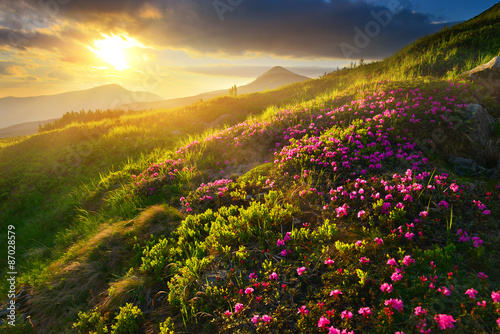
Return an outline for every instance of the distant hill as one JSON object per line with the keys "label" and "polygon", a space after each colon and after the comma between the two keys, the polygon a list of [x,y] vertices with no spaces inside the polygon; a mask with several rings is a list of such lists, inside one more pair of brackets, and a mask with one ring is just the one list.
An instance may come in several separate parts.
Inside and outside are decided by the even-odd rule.
{"label": "distant hill", "polygon": [[30,122],[23,123],[14,125],[4,128],[0,129],[0,138],[10,137],[23,136],[34,134],[38,132],[39,125],[43,125],[51,122],[56,119],[50,119],[50,120]]}
{"label": "distant hill", "polygon": [[[310,78],[290,71],[280,66],[275,66],[251,82],[249,84],[237,87],[238,94],[248,94],[263,91],[267,89],[271,90],[294,83],[309,80]],[[126,104],[119,107],[128,110],[165,109],[189,105],[202,99],[207,100],[222,95],[226,95],[228,92],[229,86],[228,89],[213,91],[193,96],[188,97],[151,102],[141,102]]]}
{"label": "distant hill", "polygon": [[0,128],[10,127],[17,124],[59,118],[66,112],[73,111],[101,109],[103,110],[115,108],[117,106],[139,100],[146,102],[162,100],[162,97],[148,92],[136,92],[130,91],[116,84],[111,84],[85,90],[68,92],[54,95],[49,95],[30,97],[8,97],[0,98]]}

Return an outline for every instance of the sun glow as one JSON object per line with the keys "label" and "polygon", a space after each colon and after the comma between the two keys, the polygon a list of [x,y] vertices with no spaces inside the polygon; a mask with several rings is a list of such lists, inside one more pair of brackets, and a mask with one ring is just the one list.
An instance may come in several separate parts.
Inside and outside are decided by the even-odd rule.
{"label": "sun glow", "polygon": [[117,70],[122,71],[130,67],[126,55],[126,50],[135,47],[143,47],[143,45],[135,39],[127,36],[109,35],[103,35],[104,39],[94,41],[94,47],[89,47],[89,49],[97,55],[103,60],[111,65]]}

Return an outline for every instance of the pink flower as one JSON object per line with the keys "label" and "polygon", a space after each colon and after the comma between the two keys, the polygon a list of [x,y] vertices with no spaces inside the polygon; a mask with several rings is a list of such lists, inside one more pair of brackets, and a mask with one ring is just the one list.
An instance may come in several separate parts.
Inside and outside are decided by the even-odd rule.
{"label": "pink flower", "polygon": [[368,307],[362,307],[364,308],[360,308],[358,312],[360,314],[364,317],[367,317],[372,314],[372,312],[370,308]]}
{"label": "pink flower", "polygon": [[292,240],[291,239],[291,232],[287,232],[283,240],[286,241]]}
{"label": "pink flower", "polygon": [[258,278],[255,272],[254,272],[250,274],[249,275],[249,279],[257,279]]}
{"label": "pink flower", "polygon": [[439,202],[438,206],[444,206],[446,208],[450,207],[449,206],[449,205],[446,201],[442,200],[443,201]]}
{"label": "pink flower", "polygon": [[251,320],[252,322],[252,323],[256,324],[258,323],[260,319],[258,318],[260,318],[259,315],[254,315]]}
{"label": "pink flower", "polygon": [[477,293],[479,292],[472,288],[468,289],[465,293],[467,295],[472,299],[475,299]]}
{"label": "pink flower", "polygon": [[406,255],[403,260],[403,264],[406,266],[408,266],[412,263],[415,263],[415,260],[411,258],[411,256],[410,255]]}
{"label": "pink flower", "polygon": [[297,314],[299,314],[299,313],[304,316],[309,314],[309,312],[306,307],[305,304],[303,307],[302,305],[299,309],[298,307],[298,311]]}
{"label": "pink flower", "polygon": [[299,267],[301,268],[297,268],[297,273],[299,276],[303,274],[305,272],[306,268],[304,267]]}
{"label": "pink flower", "polygon": [[458,185],[457,185],[454,183],[453,182],[450,186],[450,189],[454,192],[458,191],[459,189]]}
{"label": "pink flower", "polygon": [[244,305],[240,303],[237,303],[235,306],[235,313],[237,313],[241,311],[243,309]]}
{"label": "pink flower", "polygon": [[437,291],[442,293],[442,294],[446,296],[450,296],[451,295],[451,291],[447,288],[443,286],[443,287],[437,289]]}
{"label": "pink flower", "polygon": [[281,239],[278,239],[277,241],[277,245],[278,247],[283,246],[285,245],[285,241]]}
{"label": "pink flower", "polygon": [[422,308],[423,307],[417,306],[419,307],[416,307],[414,312],[416,316],[425,315],[427,314],[427,310]]}
{"label": "pink flower", "polygon": [[426,211],[421,211],[419,215],[420,217],[425,218],[428,216],[428,212]]}
{"label": "pink flower", "polygon": [[322,316],[321,317],[318,322],[318,326],[319,328],[323,328],[330,324],[330,321],[326,318]]}
{"label": "pink flower", "polygon": [[336,299],[339,295],[343,294],[340,290],[336,289],[337,290],[333,290],[330,292],[330,296],[335,296]]}
{"label": "pink flower", "polygon": [[487,302],[484,300],[480,302],[477,302],[477,305],[483,307],[484,310],[486,307]]}
{"label": "pink flower", "polygon": [[491,211],[489,210],[485,210],[481,213],[484,215],[491,215]]}
{"label": "pink flower", "polygon": [[359,261],[363,264],[370,263],[370,260],[369,259],[365,257],[361,257]]}
{"label": "pink flower", "polygon": [[408,232],[405,233],[405,238],[409,239],[407,240],[412,240],[414,236],[414,233]]}
{"label": "pink flower", "polygon": [[276,272],[272,272],[274,273],[270,274],[269,279],[272,280],[276,280],[276,281],[278,280],[278,276]]}
{"label": "pink flower", "polygon": [[452,315],[440,314],[439,314],[435,316],[434,319],[438,324],[441,330],[443,330],[449,328],[453,328],[454,326],[453,322],[456,322],[456,320],[454,320]]}
{"label": "pink flower", "polygon": [[287,253],[287,250],[285,249],[281,251],[280,254],[281,256],[286,257]]}
{"label": "pink flower", "polygon": [[482,280],[486,279],[487,277],[488,279],[488,275],[487,275],[483,272],[479,272],[478,274],[478,278],[480,278]]}
{"label": "pink flower", "polygon": [[491,295],[491,299],[492,298],[494,303],[500,303],[500,291],[492,291]]}
{"label": "pink flower", "polygon": [[378,244],[376,245],[380,245],[384,243],[382,242],[384,242],[382,238],[379,238],[377,237],[373,240]]}
{"label": "pink flower", "polygon": [[364,217],[366,213],[365,210],[360,210],[357,215],[358,218],[362,218]]}
{"label": "pink flower", "polygon": [[393,287],[392,284],[387,283],[383,283],[380,287],[381,291],[388,293],[391,293],[393,291]]}
{"label": "pink flower", "polygon": [[262,321],[266,323],[271,321],[272,319],[272,317],[268,315],[264,315],[261,317]]}
{"label": "pink flower", "polygon": [[333,265],[335,261],[330,259],[329,257],[327,260],[325,260],[324,264],[329,265],[327,266]]}
{"label": "pink flower", "polygon": [[399,270],[396,269],[396,270],[391,276],[391,280],[395,282],[400,280],[404,277],[403,276],[399,271]]}
{"label": "pink flower", "polygon": [[348,320],[352,318],[353,316],[352,312],[347,310],[345,310],[341,313],[341,317],[342,319],[346,319]]}
{"label": "pink flower", "polygon": [[387,261],[387,265],[396,266],[398,265],[395,259],[393,258],[392,258]]}
{"label": "pink flower", "polygon": [[232,314],[233,313],[228,310],[227,309],[224,313],[224,315],[228,316],[229,317],[232,315]]}
{"label": "pink flower", "polygon": [[478,237],[472,237],[473,243],[474,243],[474,247],[478,248],[479,247],[484,243],[483,240],[482,240]]}
{"label": "pink flower", "polygon": [[500,319],[499,317],[496,321],[498,326],[500,327]]}
{"label": "pink flower", "polygon": [[329,334],[342,334],[340,330],[336,328],[334,328],[333,326],[329,328]]}
{"label": "pink flower", "polygon": [[404,308],[402,300],[398,299],[388,299],[390,300],[386,300],[384,304],[387,306],[390,306],[395,309],[399,312],[403,312],[403,306]]}
{"label": "pink flower", "polygon": [[253,293],[254,289],[249,287],[250,288],[246,288],[245,290],[245,294],[246,294],[248,295]]}

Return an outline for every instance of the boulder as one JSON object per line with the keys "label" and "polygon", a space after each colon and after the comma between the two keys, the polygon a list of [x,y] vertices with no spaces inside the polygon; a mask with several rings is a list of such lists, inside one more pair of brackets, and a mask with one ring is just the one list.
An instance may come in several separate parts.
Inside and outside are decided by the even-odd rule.
{"label": "boulder", "polygon": [[484,146],[488,140],[493,134],[496,121],[481,105],[477,104],[469,104],[466,109],[462,111],[462,116],[467,127],[464,133],[468,136],[468,138]]}
{"label": "boulder", "polygon": [[499,102],[500,100],[500,57],[494,57],[491,61],[485,64],[479,66],[469,71],[464,72],[460,75],[465,76],[476,81],[486,88]]}
{"label": "boulder", "polygon": [[234,121],[234,117],[230,114],[223,114],[220,116],[212,122],[210,123],[210,127],[216,127],[221,126],[227,123],[228,124]]}

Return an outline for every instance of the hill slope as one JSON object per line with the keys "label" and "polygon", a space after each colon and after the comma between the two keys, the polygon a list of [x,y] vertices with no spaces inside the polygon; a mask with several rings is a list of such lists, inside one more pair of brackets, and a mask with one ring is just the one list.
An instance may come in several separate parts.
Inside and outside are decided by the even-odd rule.
{"label": "hill slope", "polygon": [[[494,168],[459,174],[447,158],[452,155],[468,159],[490,147],[492,166],[500,161],[495,144],[500,142],[500,127],[497,121],[484,144],[473,143],[466,135],[472,126],[468,105],[478,103],[496,118],[500,117],[500,105],[468,80],[457,78],[451,62],[429,67],[429,73],[445,73],[440,77],[422,77],[417,61],[430,62],[433,55],[445,55],[455,48],[453,41],[470,36],[458,26],[445,41],[434,36],[425,56],[404,51],[389,59],[263,93],[216,99],[185,108],[139,113],[106,120],[76,123],[16,141],[0,141],[0,232],[5,239],[8,224],[16,226],[16,247],[19,271],[17,304],[25,317],[19,315],[17,328],[2,326],[4,332],[83,333],[95,332],[284,333],[419,333],[423,332],[494,333],[498,330],[500,270],[500,183],[489,178]],[[240,118],[222,130],[207,129],[204,124],[229,110]],[[480,62],[479,50],[471,50],[459,62],[473,68]],[[500,50],[500,42],[487,34],[474,36],[476,41]],[[473,26],[473,32],[496,28],[498,23]]]}
{"label": "hill slope", "polygon": [[163,99],[160,96],[145,92],[135,92],[129,91],[120,86],[115,84],[111,84],[80,91],[69,92],[53,95],[30,97],[10,97],[0,98],[0,128],[33,121],[41,121],[61,117],[65,112],[95,109],[106,110],[139,98],[144,101],[154,101]]}

